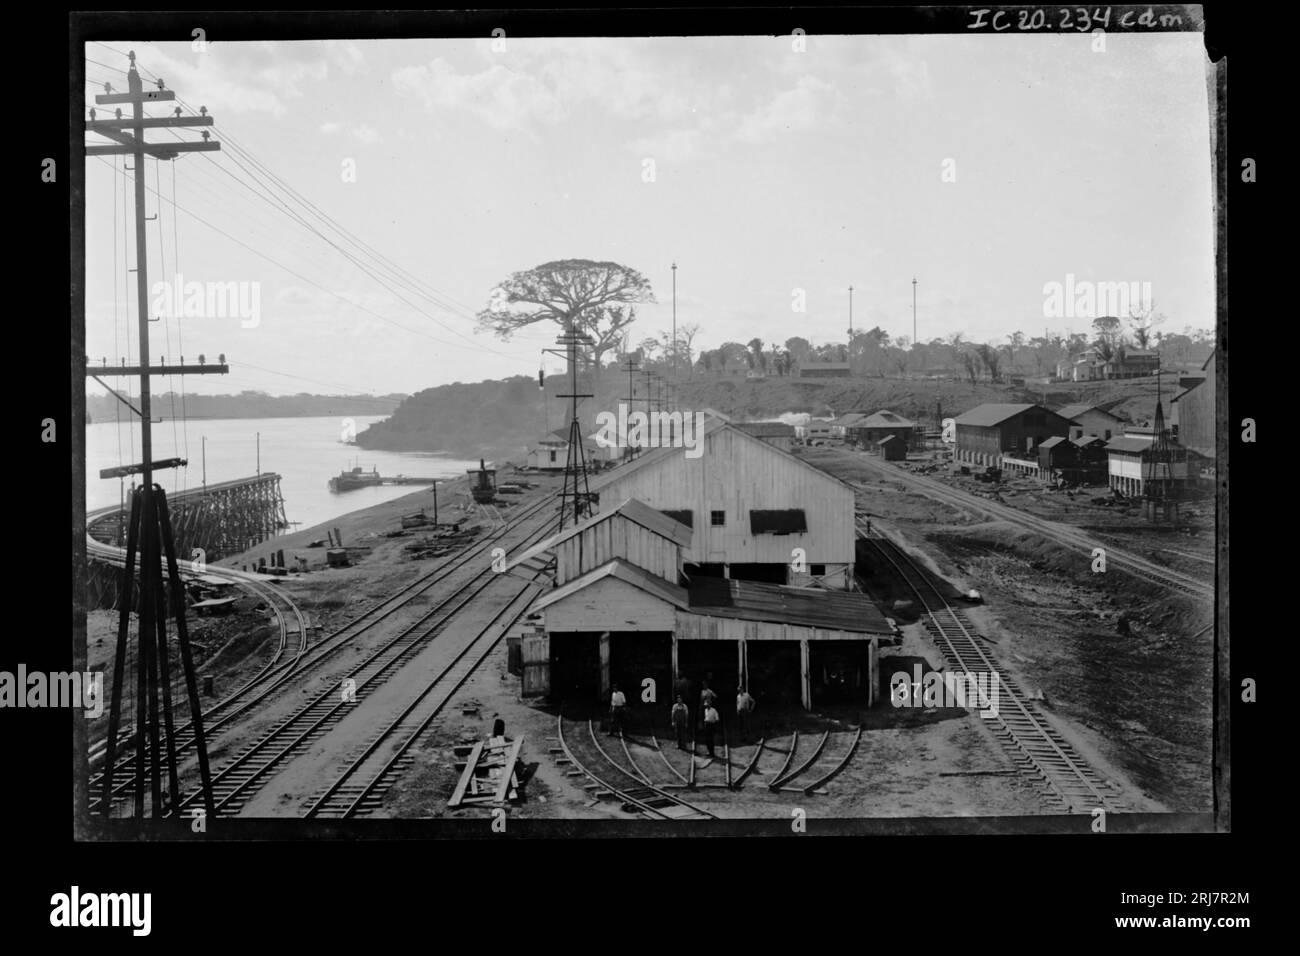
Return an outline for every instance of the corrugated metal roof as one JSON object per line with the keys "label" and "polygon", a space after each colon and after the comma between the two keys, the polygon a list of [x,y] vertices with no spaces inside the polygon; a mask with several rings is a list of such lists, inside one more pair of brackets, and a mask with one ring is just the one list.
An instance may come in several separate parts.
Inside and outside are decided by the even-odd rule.
{"label": "corrugated metal roof", "polygon": [[1073,419],[1090,411],[1094,411],[1100,414],[1105,415],[1117,421],[1123,421],[1119,417],[1094,405],[1084,404],[1075,404],[1067,405],[1056,410],[1057,414],[1067,419]]}
{"label": "corrugated metal roof", "polygon": [[892,634],[892,629],[885,617],[865,595],[854,592],[792,587],[783,585],[705,577],[696,577],[687,590],[691,612],[707,615],[841,630],[865,634]]}
{"label": "corrugated metal roof", "polygon": [[751,534],[774,534],[807,533],[807,524],[804,509],[781,509],[777,510],[749,510]]}
{"label": "corrugated metal roof", "polygon": [[582,522],[556,534],[529,548],[507,563],[507,571],[533,558],[551,551],[564,541],[616,515],[620,515],[652,532],[670,540],[681,547],[689,547],[693,534],[691,527],[682,523],[636,499],[629,498],[617,507],[586,518]]}
{"label": "corrugated metal roof", "polygon": [[889,410],[881,410],[866,417],[859,427],[875,428],[904,427],[914,427],[915,423]]}
{"label": "corrugated metal roof", "polygon": [[855,426],[865,421],[867,416],[863,413],[855,412],[850,412],[832,420],[831,424],[836,426],[845,427]]}
{"label": "corrugated metal roof", "polygon": [[663,579],[621,559],[616,558],[552,591],[533,605],[531,610],[541,610],[578,592],[597,581],[612,576],[681,609],[686,609],[689,605],[686,589]]}
{"label": "corrugated metal roof", "polygon": [[[589,488],[591,492],[596,493],[635,471],[666,459],[674,455],[682,455],[683,448],[663,447],[646,450],[634,459],[590,480]],[[777,446],[767,442],[724,421],[707,415],[703,435],[698,440],[703,441],[720,429],[729,429],[760,445],[770,454],[784,457],[816,473],[820,476],[848,488],[853,487],[842,479]]]}
{"label": "corrugated metal roof", "polygon": [[1111,439],[1106,446],[1107,451],[1116,451],[1125,453],[1146,451],[1154,446],[1152,440],[1145,438],[1126,436]]}
{"label": "corrugated metal roof", "polygon": [[756,437],[794,437],[794,426],[781,422],[752,422],[750,423],[735,423],[733,427]]}
{"label": "corrugated metal roof", "polygon": [[987,426],[996,425],[1022,412],[1035,407],[1032,403],[1009,404],[985,403],[957,417],[954,423],[958,425]]}

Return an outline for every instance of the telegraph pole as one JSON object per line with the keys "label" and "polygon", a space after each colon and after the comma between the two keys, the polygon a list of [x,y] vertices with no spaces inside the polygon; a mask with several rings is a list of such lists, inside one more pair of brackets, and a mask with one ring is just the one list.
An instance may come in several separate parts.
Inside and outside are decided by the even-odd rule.
{"label": "telegraph pole", "polygon": [[588,483],[582,432],[578,415],[578,403],[581,398],[594,397],[589,393],[577,393],[577,371],[578,345],[592,345],[592,337],[586,333],[577,331],[573,320],[568,320],[564,333],[557,338],[557,344],[564,345],[571,373],[571,393],[557,396],[571,398],[571,419],[569,433],[569,442],[564,481],[561,494],[559,531],[564,530],[567,501],[572,494],[574,525],[579,523],[585,511],[589,510],[591,496]]}
{"label": "telegraph pole", "polygon": [[912,281],[913,287],[913,343],[915,344],[917,340],[916,305],[916,289],[917,281],[915,276]]}
{"label": "telegraph pole", "polygon": [[676,331],[676,274],[677,266],[674,261],[671,266],[672,272],[672,338],[673,358],[672,362],[673,380],[676,381],[677,377],[677,359],[678,343]]}
{"label": "telegraph pole", "polygon": [[[623,368],[628,372],[628,387],[627,404],[629,415],[634,409],[634,372],[638,370],[638,364],[629,353]],[[626,443],[622,454],[626,458],[634,457],[639,449],[633,448],[627,440],[627,435],[625,434],[619,437]]]}
{"label": "telegraph pole", "polygon": [[[202,142],[147,143],[144,131],[153,128],[185,128],[214,125],[204,107],[197,116],[145,117],[144,103],[175,100],[175,94],[159,78],[156,90],[145,90],[131,51],[127,93],[114,93],[106,83],[104,93],[95,97],[97,105],[114,106],[114,119],[98,119],[93,108],[84,130],[105,137],[112,143],[85,145],[85,156],[131,156],[134,167],[139,356],[138,367],[84,369],[86,375],[139,375],[142,462],[100,471],[101,479],[140,474],[141,482],[132,495],[126,545],[124,594],[129,595],[137,553],[139,558],[138,633],[134,775],[134,814],[138,820],[145,816],[146,754],[150,759],[149,785],[153,817],[176,812],[180,803],[166,633],[166,597],[170,596],[186,686],[205,809],[209,817],[215,814],[198,694],[185,621],[185,603],[165,493],[154,482],[154,470],[187,464],[182,459],[152,460],[151,374],[222,374],[229,370],[223,360],[216,366],[170,366],[164,360],[157,371],[151,370],[149,355],[149,317],[144,166],[146,157],[172,160],[181,152],[217,151],[220,147],[204,129]],[[120,610],[108,733],[99,809],[104,818],[111,816],[120,720],[126,650],[130,635],[130,601],[125,597]],[[165,742],[170,800],[164,801],[162,790],[162,748]],[[131,116],[123,119],[121,105],[131,105]],[[169,586],[165,591],[162,567],[165,559]],[[166,738],[160,738],[159,716],[165,725]]]}

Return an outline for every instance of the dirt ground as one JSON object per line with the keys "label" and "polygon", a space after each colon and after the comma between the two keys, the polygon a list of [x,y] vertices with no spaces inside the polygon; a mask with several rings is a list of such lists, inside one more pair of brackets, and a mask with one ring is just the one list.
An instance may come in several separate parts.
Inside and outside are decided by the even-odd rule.
{"label": "dirt ground", "polygon": [[[1145,806],[1186,812],[1211,810],[1213,630],[1211,602],[1158,588],[1122,573],[1094,574],[1079,565],[1077,556],[1028,532],[973,513],[960,514],[886,478],[860,451],[813,447],[805,452],[816,465],[869,487],[859,494],[859,504],[893,533],[930,557],[930,566],[962,588],[978,587],[986,604],[970,614],[986,635],[998,641],[993,654],[1029,692],[1042,691],[1044,711],[1098,770],[1118,781]],[[1191,532],[1152,527],[1141,518],[1046,491],[1027,479],[999,488],[1006,503],[1119,543],[1150,559],[1210,580],[1213,572],[1213,502],[1192,504]]]}
{"label": "dirt ground", "polygon": [[[858,506],[958,588],[979,587],[987,604],[971,611],[999,662],[1028,691],[1041,694],[1044,714],[1102,775],[1118,781],[1134,809],[1207,810],[1210,805],[1210,689],[1212,650],[1209,603],[1153,589],[1122,574],[1091,576],[1061,549],[1018,529],[912,492],[851,452],[832,448],[800,449],[813,463],[859,484]],[[1033,815],[1058,811],[1014,767],[984,720],[975,711],[891,708],[887,689],[874,710],[825,708],[811,713],[758,711],[768,736],[756,770],[739,791],[702,786],[685,798],[723,817],[787,817],[796,805],[813,817]],[[554,757],[556,714],[543,703],[521,698],[519,678],[509,673],[504,639],[437,717],[416,749],[411,767],[386,796],[380,816],[460,818],[487,815],[486,809],[451,810],[445,805],[458,777],[452,747],[482,738],[499,712],[510,736],[525,736],[526,784],[514,817],[628,818],[612,800],[594,800]],[[308,614],[315,640],[451,556],[420,560],[411,556],[422,532],[393,536],[401,516],[433,504],[427,488],[279,539],[218,563],[240,568],[283,548],[290,569],[304,556],[309,570],[276,581]],[[1191,573],[1209,574],[1213,533],[1147,533],[1134,518],[1031,487],[1003,487],[1006,503],[1068,521]],[[191,619],[201,673],[215,674],[219,696],[268,660],[279,635],[267,610],[248,598],[230,618]],[[321,687],[329,686],[383,636],[370,633],[332,663],[286,684],[274,699],[221,733],[210,748],[217,768]],[[903,645],[881,653],[881,683],[895,670],[939,668],[942,658],[917,624],[915,609],[893,604],[906,595],[884,575],[863,566],[867,590],[904,628]],[[829,728],[825,752],[798,782],[802,786],[829,770],[848,750],[859,722],[864,728],[857,752],[821,795],[768,791],[797,727],[801,733],[795,760],[800,763]],[[677,782],[667,763],[648,743],[652,726],[665,736],[667,706],[632,702],[629,753],[657,785]],[[299,762],[282,812],[291,813],[366,737],[365,726],[325,738],[316,778]],[[463,482],[439,487],[439,518],[489,531],[493,521],[471,507]],[[411,662],[375,697],[373,726],[421,685],[422,668]],[[110,667],[117,615],[93,613],[89,641],[92,666]],[[324,568],[325,527],[338,528],[354,562],[347,568]],[[557,489],[559,480],[527,476],[540,485],[518,501],[499,499],[505,517]],[[709,763],[700,746],[696,774],[701,784],[726,781],[721,757]],[[669,764],[685,775],[691,758],[661,738]],[[753,742],[731,753],[732,773],[739,774],[755,751]],[[266,813],[277,814],[277,797],[257,804]]]}

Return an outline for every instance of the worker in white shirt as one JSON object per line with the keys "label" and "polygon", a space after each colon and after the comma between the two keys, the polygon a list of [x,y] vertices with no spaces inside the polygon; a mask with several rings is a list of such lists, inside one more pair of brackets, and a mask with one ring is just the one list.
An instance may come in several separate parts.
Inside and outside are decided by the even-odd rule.
{"label": "worker in white shirt", "polygon": [[626,704],[626,699],[618,684],[614,684],[612,690],[610,708],[610,735],[622,735],[624,714]]}
{"label": "worker in white shirt", "polygon": [[720,716],[713,704],[709,702],[704,711],[704,727],[707,750],[711,759],[715,757],[715,734],[720,722]]}

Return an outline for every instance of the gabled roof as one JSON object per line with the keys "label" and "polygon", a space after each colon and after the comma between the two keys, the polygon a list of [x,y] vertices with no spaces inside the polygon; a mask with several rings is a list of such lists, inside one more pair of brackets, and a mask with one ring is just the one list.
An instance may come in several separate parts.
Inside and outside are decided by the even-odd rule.
{"label": "gabled roof", "polygon": [[834,629],[866,634],[892,635],[894,629],[872,602],[862,593],[697,576],[688,587],[690,612],[711,616]]}
{"label": "gabled roof", "polygon": [[[796,463],[801,467],[813,471],[819,476],[851,489],[851,485],[838,477],[813,465],[797,456],[720,419],[706,416],[703,434],[698,440],[705,441],[715,433],[725,429],[761,446],[767,453],[785,458]],[[598,492],[637,470],[662,462],[675,455],[681,455],[685,449],[673,447],[661,447],[646,450],[637,457],[590,481],[590,492]]]}
{"label": "gabled roof", "polygon": [[681,547],[689,547],[693,534],[692,528],[634,498],[629,498],[617,507],[586,518],[577,524],[546,539],[527,549],[507,563],[506,570],[510,570],[533,558],[555,549],[559,544],[592,527],[619,515]]}
{"label": "gabled roof", "polygon": [[1085,447],[1090,445],[1099,443],[1104,445],[1107,441],[1099,436],[1093,435],[1086,435],[1071,439],[1071,443],[1079,447]]}
{"label": "gabled roof", "polygon": [[882,410],[867,416],[857,427],[876,428],[888,428],[892,427],[903,428],[914,427],[915,423],[889,410]]}
{"label": "gabled roof", "polygon": [[830,424],[834,426],[847,427],[856,426],[865,421],[867,417],[864,413],[856,412],[850,412],[833,419]]}
{"label": "gabled roof", "polygon": [[749,422],[747,423],[734,423],[734,427],[756,437],[790,437],[794,435],[794,426],[781,422]]}
{"label": "gabled roof", "polygon": [[1102,415],[1108,416],[1118,422],[1124,421],[1117,416],[1096,406],[1082,403],[1063,406],[1056,410],[1056,414],[1067,419],[1073,420],[1077,417],[1089,412],[1095,412]]}
{"label": "gabled roof", "polygon": [[1037,407],[1034,403],[1014,403],[1010,404],[992,403],[985,403],[955,418],[956,425],[987,426],[996,425],[1029,409]]}
{"label": "gabled roof", "polygon": [[1059,444],[1067,440],[1061,436],[1052,436],[1039,443],[1038,448],[1052,448]]}
{"label": "gabled roof", "polygon": [[666,602],[680,609],[686,609],[689,605],[686,589],[648,572],[622,559],[617,558],[551,591],[532,606],[531,610],[541,610],[582,590],[599,580],[609,577],[613,577]]}
{"label": "gabled roof", "polygon": [[1154,447],[1151,439],[1127,436],[1110,439],[1106,446],[1107,451],[1114,451],[1125,453],[1143,452]]}

